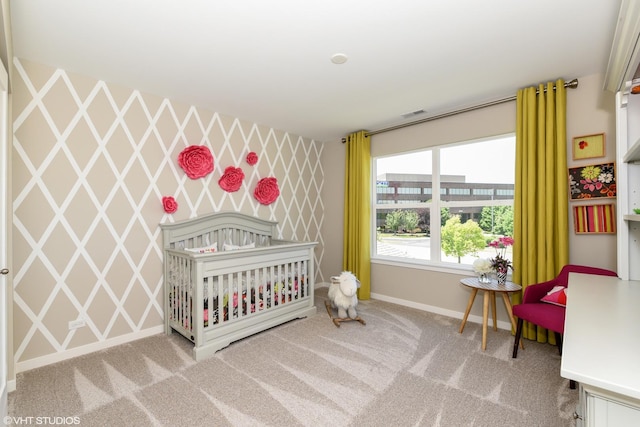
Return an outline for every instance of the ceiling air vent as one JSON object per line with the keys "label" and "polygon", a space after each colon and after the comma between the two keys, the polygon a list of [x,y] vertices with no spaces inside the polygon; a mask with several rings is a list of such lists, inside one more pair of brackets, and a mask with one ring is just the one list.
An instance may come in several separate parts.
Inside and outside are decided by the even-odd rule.
{"label": "ceiling air vent", "polygon": [[401,116],[405,119],[413,117],[423,114],[427,112],[423,109],[419,109],[421,110],[418,110],[402,114]]}

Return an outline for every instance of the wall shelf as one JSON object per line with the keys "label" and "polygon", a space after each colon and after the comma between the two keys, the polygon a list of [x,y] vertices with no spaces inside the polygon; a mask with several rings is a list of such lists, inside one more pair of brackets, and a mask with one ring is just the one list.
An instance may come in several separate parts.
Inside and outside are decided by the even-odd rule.
{"label": "wall shelf", "polygon": [[[617,192],[617,271],[619,278],[626,280],[640,280],[640,265],[637,261],[640,257],[640,214],[636,214],[633,209],[640,207],[640,95],[631,95],[619,91],[616,95],[616,150],[618,163],[616,172]],[[640,14],[640,2],[638,2],[638,11]],[[631,87],[629,82],[626,87]]]}
{"label": "wall shelf", "polygon": [[640,139],[638,139],[628,150],[625,154],[622,160],[626,163],[639,163],[640,161]]}

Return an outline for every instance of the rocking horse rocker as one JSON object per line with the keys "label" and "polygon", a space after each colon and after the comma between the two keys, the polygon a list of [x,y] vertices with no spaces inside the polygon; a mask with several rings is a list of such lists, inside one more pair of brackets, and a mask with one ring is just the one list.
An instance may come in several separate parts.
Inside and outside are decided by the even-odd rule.
{"label": "rocking horse rocker", "polygon": [[[358,304],[357,291],[361,284],[351,272],[346,271],[337,276],[331,277],[331,284],[328,291],[328,300],[324,302],[328,313],[334,324],[338,327],[340,327],[341,322],[356,320],[365,326],[365,321],[358,316],[355,308]],[[332,310],[337,308],[338,316],[334,317]]]}

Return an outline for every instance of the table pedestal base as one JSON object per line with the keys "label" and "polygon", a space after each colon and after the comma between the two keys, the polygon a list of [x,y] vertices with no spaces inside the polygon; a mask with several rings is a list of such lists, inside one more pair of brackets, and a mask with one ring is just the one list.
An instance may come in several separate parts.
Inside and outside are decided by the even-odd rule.
{"label": "table pedestal base", "polygon": [[[509,293],[519,291],[520,287],[509,282],[511,285],[498,285],[494,283],[487,284],[481,283],[475,278],[471,279],[462,279],[461,283],[471,288],[471,293],[464,315],[459,331],[459,333],[462,333],[477,294],[480,289],[484,292],[483,298],[482,351],[486,350],[487,335],[489,311],[489,306],[491,306],[493,329],[497,332],[496,293],[500,293],[513,328],[515,330],[517,326],[513,315],[511,302],[509,297]],[[522,340],[520,340],[520,347],[524,348]]]}

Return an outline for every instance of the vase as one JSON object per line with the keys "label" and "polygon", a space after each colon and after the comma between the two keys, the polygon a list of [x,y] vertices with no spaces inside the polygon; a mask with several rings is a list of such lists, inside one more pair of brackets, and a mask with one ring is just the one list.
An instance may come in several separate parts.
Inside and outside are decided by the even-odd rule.
{"label": "vase", "polygon": [[478,278],[478,282],[481,283],[490,283],[491,281],[489,274],[485,273],[479,273]]}
{"label": "vase", "polygon": [[497,281],[498,285],[503,285],[506,283],[507,277],[507,272],[505,271],[497,271],[496,274]]}

